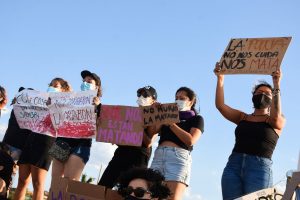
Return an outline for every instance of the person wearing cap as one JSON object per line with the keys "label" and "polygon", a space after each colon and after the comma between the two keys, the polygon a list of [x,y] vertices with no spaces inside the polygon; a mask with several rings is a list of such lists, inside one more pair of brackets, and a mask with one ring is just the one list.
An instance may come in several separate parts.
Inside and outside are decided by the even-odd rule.
{"label": "person wearing cap", "polygon": [[4,87],[0,86],[0,118],[1,116],[1,110],[6,106],[7,102],[7,96],[6,91]]}
{"label": "person wearing cap", "polygon": [[[33,191],[33,199],[42,200],[44,197],[44,187],[47,174],[52,161],[52,159],[48,152],[51,147],[55,141],[56,138],[43,134],[32,132],[28,136],[21,154],[20,158],[18,162],[19,168],[19,173],[18,184],[15,192],[14,199],[24,199],[25,197],[27,187],[32,179]],[[51,81],[47,90],[49,92],[69,92],[71,87],[68,82],[61,78],[55,78],[51,80]],[[48,89],[52,86],[52,90]],[[48,116],[50,118],[50,112]],[[54,132],[54,127],[52,129]]]}
{"label": "person wearing cap", "polygon": [[[61,141],[69,146],[71,150],[69,158],[64,162],[62,162],[56,159],[53,159],[52,172],[52,178],[51,185],[55,185],[60,177],[67,177],[72,180],[76,180],[79,181],[82,172],[85,166],[89,159],[90,155],[90,151],[92,143],[92,139],[80,138],[70,138],[58,137],[56,141]],[[95,111],[99,117],[100,111],[100,97],[102,96],[101,85],[101,81],[98,75],[87,70],[85,70],[80,73],[83,80],[81,87],[81,91],[93,90],[97,90],[97,96],[93,98],[93,103],[96,107]]]}
{"label": "person wearing cap", "polygon": [[175,94],[175,101],[177,104],[179,112],[179,123],[168,124],[164,124],[157,128],[157,132],[160,134],[159,145],[155,151],[154,157],[151,166],[152,169],[160,171],[164,175],[167,185],[171,191],[171,195],[170,199],[175,200],[181,200],[186,188],[189,184],[191,173],[191,165],[192,161],[191,152],[194,146],[197,142],[204,131],[204,121],[201,115],[198,115],[195,108],[196,102],[196,95],[194,91],[187,87],[180,87]]}
{"label": "person wearing cap", "polygon": [[[118,145],[117,149],[115,150],[114,155],[112,159],[109,163],[102,176],[98,184],[99,185],[105,186],[112,189],[115,185],[117,180],[121,173],[126,171],[134,167],[147,167],[149,159],[151,155],[152,149],[152,142],[155,138],[149,133],[154,131],[152,127],[148,127],[144,129],[144,132],[142,146],[140,147],[132,146]],[[139,106],[149,106],[156,102],[157,98],[157,94],[155,89],[149,85],[144,87],[137,90],[137,98],[138,96],[137,102]]]}

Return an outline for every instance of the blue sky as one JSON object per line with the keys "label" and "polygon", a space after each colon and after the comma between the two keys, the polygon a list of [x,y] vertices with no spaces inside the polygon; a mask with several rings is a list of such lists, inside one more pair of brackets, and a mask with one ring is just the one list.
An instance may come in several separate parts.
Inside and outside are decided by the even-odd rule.
{"label": "blue sky", "polygon": [[[174,102],[174,92],[181,86],[188,86],[195,90],[198,96],[200,111],[205,120],[205,132],[196,145],[192,154],[193,159],[191,185],[184,200],[221,199],[220,181],[222,172],[234,144],[234,131],[235,125],[224,119],[216,109],[214,105],[216,78],[213,73],[214,63],[218,61],[231,38],[292,36],[293,38],[282,63],[283,78],[281,86],[282,110],[288,120],[273,156],[274,184],[284,179],[286,170],[297,168],[300,136],[298,130],[299,120],[298,115],[300,111],[299,102],[300,97],[298,85],[300,69],[297,60],[300,50],[300,25],[299,1],[259,0],[246,1],[232,0],[225,1],[169,0],[116,0],[108,1],[100,0],[30,1],[4,1],[0,2],[0,65],[1,75],[0,84],[6,88],[11,100],[20,86],[32,87],[38,90],[45,91],[49,82],[55,77],[63,77],[71,83],[74,90],[79,90],[81,81],[80,72],[87,69],[101,76],[103,87],[102,104],[136,105],[136,90],[145,85],[151,85],[157,89],[159,102]],[[225,75],[225,101],[231,106],[249,113],[252,113],[251,92],[253,84],[258,80],[272,81],[269,75]],[[85,170],[88,175],[98,177],[100,165],[104,168],[112,155],[114,147],[107,144],[93,143],[91,159]],[[0,118],[0,138],[4,134],[7,124],[9,113]],[[48,176],[47,187],[49,186],[50,176]]]}

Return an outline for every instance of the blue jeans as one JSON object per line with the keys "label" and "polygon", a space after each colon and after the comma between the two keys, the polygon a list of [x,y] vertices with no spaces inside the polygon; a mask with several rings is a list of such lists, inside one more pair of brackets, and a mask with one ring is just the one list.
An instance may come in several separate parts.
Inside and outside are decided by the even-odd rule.
{"label": "blue jeans", "polygon": [[237,198],[246,194],[254,192],[258,190],[264,189],[272,186],[272,172],[271,168],[272,164],[272,160],[267,158],[245,154],[233,152],[230,156],[227,163],[226,167],[224,169],[222,177],[222,194],[224,200],[229,200]]}
{"label": "blue jeans", "polygon": [[90,153],[91,147],[84,146],[78,145],[78,146],[72,149],[71,150],[71,154],[75,155],[81,158],[85,165],[88,161],[90,156]]}
{"label": "blue jeans", "polygon": [[300,200],[300,187],[296,189],[296,200]]}

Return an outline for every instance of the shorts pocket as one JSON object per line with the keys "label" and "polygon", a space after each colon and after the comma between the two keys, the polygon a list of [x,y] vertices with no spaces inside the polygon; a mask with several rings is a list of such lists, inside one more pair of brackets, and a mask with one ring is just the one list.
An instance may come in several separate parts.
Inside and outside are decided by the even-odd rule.
{"label": "shorts pocket", "polygon": [[175,154],[177,158],[187,160],[189,156],[189,151],[185,150],[186,149],[175,148]]}

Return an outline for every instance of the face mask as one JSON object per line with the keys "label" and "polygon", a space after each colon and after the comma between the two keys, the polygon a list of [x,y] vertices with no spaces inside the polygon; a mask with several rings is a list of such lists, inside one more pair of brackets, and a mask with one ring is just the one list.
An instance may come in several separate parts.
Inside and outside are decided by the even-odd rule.
{"label": "face mask", "polygon": [[177,104],[179,112],[180,111],[185,111],[190,110],[190,106],[188,106],[188,101],[181,100],[177,100],[175,101]]}
{"label": "face mask", "polygon": [[258,95],[253,95],[252,99],[253,105],[254,103],[254,108],[259,109],[263,109],[269,107],[271,105],[272,99],[266,95],[264,94],[256,94]]}
{"label": "face mask", "polygon": [[142,96],[140,96],[137,100],[137,104],[140,106],[148,106],[152,105],[151,99],[153,98],[149,97],[146,98]]}
{"label": "face mask", "polygon": [[96,88],[97,87],[93,84],[85,82],[84,81],[81,85],[81,91],[95,90]]}
{"label": "face mask", "polygon": [[[140,200],[142,199],[129,195],[125,197],[124,200]],[[145,198],[144,200],[146,200]]]}
{"label": "face mask", "polygon": [[47,90],[47,92],[60,92],[59,89],[51,86],[49,86]]}

